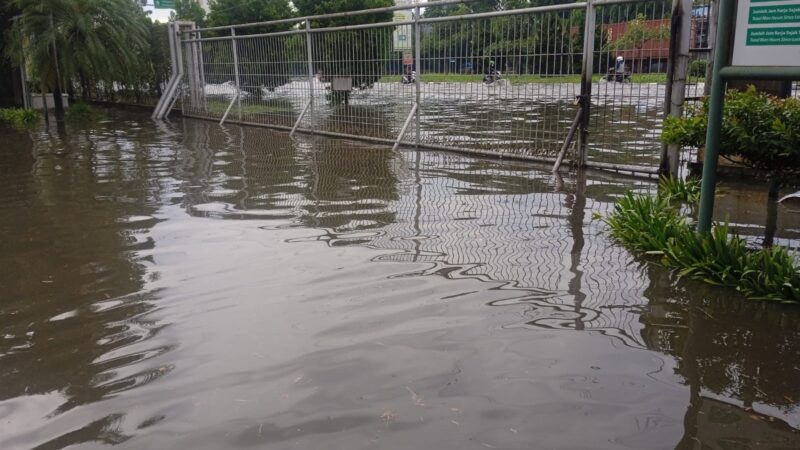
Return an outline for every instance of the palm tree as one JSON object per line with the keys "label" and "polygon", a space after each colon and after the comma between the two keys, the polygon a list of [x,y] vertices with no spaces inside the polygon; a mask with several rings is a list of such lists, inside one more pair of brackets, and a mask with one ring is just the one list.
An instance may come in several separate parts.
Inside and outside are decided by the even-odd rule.
{"label": "palm tree", "polygon": [[21,12],[10,30],[13,36],[22,37],[11,41],[17,44],[10,47],[9,53],[18,64],[27,63],[35,80],[43,92],[53,91],[56,116],[63,117],[64,112],[61,97],[63,82],[71,87],[76,79],[84,81],[88,79],[103,80],[110,83],[131,80],[141,63],[140,56],[147,52],[146,28],[142,18],[146,18],[140,6],[130,0],[11,0]]}

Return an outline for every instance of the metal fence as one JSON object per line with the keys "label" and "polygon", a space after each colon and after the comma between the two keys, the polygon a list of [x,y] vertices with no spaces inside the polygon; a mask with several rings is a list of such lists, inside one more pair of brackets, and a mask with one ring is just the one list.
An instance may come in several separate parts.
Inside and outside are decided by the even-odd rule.
{"label": "metal fence", "polygon": [[[457,0],[206,29],[180,22],[173,27],[173,57],[178,60],[175,79],[166,89],[165,102],[171,104],[179,99],[185,116],[275,127],[289,130],[363,139],[396,145],[403,144],[552,162],[563,146],[576,163],[648,174],[658,170],[662,147],[658,139],[670,79],[685,79],[687,68],[677,75],[669,56],[673,0],[604,0],[470,14],[433,16],[431,5],[446,7],[467,2]],[[698,30],[707,28],[707,15],[694,8],[689,33],[695,40],[695,47],[704,44]],[[688,91],[702,89],[699,76],[682,85]],[[564,147],[573,124],[578,124],[576,138],[569,148]],[[349,25],[338,25],[342,18],[349,18]]]}

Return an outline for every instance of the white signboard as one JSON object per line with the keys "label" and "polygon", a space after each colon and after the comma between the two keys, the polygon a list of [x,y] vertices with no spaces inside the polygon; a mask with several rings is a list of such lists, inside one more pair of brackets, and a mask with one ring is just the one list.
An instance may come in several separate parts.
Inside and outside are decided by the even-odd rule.
{"label": "white signboard", "polygon": [[[410,23],[405,25],[400,25],[396,27],[393,33],[393,41],[394,51],[412,50],[412,45],[413,27]],[[393,19],[394,22],[404,22],[413,20],[413,15],[411,10],[402,10],[400,11],[395,11]]]}
{"label": "white signboard", "polygon": [[739,0],[738,7],[732,66],[800,66],[800,0]]}

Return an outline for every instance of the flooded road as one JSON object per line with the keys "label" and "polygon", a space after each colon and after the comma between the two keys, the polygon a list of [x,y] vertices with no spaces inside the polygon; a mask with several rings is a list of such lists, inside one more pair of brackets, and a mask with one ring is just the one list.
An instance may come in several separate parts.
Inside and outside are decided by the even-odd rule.
{"label": "flooded road", "polygon": [[[614,198],[628,189],[653,190],[651,183],[599,173],[555,179],[532,165],[427,151],[390,151],[387,147],[284,133],[181,118],[153,125],[147,114],[109,111],[107,121],[82,128],[21,133],[0,127],[0,293],[0,449],[56,448],[268,448],[273,449],[799,448],[800,437],[800,309],[740,300],[732,291],[670,280],[668,272],[635,259],[610,241],[593,212],[608,212]],[[795,242],[800,234],[799,215],[778,210],[776,241]],[[756,237],[764,227],[743,203],[731,220]]]}

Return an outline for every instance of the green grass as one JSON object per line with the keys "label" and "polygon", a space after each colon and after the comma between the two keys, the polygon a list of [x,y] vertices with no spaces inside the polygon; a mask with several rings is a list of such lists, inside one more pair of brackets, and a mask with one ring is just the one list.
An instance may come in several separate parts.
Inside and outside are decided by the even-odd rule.
{"label": "green grass", "polygon": [[39,121],[40,113],[32,109],[10,108],[0,108],[0,122],[6,122],[16,128],[23,129],[30,128],[36,125]]}
{"label": "green grass", "polygon": [[679,182],[663,182],[658,194],[653,196],[627,192],[615,205],[613,212],[604,220],[609,226],[611,234],[618,242],[640,255],[658,255],[662,264],[677,271],[678,276],[701,280],[709,284],[733,287],[748,299],[767,300],[791,303],[800,303],[800,267],[795,256],[782,247],[754,250],[747,247],[744,240],[730,231],[728,224],[717,224],[710,234],[697,234],[691,220],[681,214],[677,201],[694,200],[695,181],[676,190],[673,186]]}
{"label": "green grass", "polygon": [[[579,74],[571,75],[549,76],[527,75],[518,75],[510,74],[502,76],[513,84],[531,84],[536,83],[545,84],[568,83],[580,83],[581,77]],[[461,74],[439,73],[425,73],[421,75],[422,82],[439,83],[456,83],[481,82],[483,78],[483,74]],[[662,73],[654,73],[650,74],[632,74],[632,83],[662,83],[666,81],[666,75]],[[395,75],[393,76],[384,76],[378,81],[384,83],[401,82],[401,75]],[[602,76],[598,74],[593,76],[594,82],[600,82]]]}

